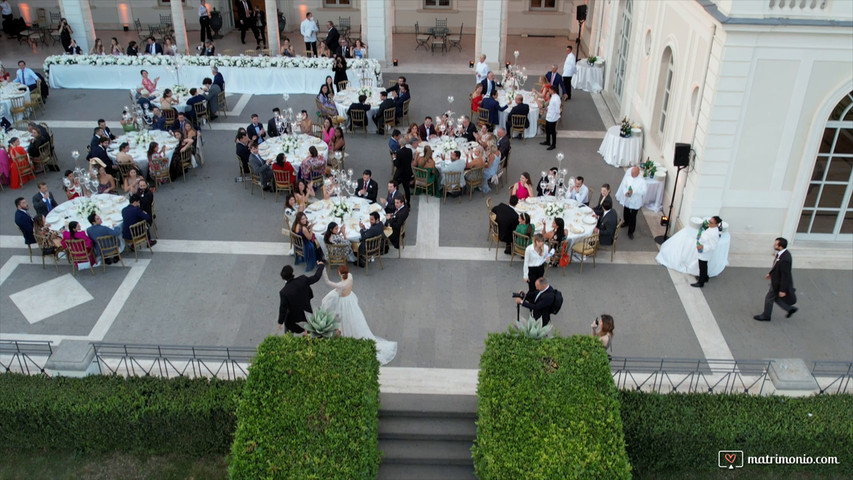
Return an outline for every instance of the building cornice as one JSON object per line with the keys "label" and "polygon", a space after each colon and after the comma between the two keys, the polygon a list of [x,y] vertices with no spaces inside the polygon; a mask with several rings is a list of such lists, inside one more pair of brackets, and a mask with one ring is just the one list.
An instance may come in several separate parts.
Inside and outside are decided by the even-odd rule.
{"label": "building cornice", "polygon": [[695,0],[710,15],[723,25],[740,25],[763,26],[799,26],[822,27],[853,27],[853,21],[843,21],[828,19],[810,19],[778,17],[757,18],[743,17],[731,17],[721,12],[713,0]]}

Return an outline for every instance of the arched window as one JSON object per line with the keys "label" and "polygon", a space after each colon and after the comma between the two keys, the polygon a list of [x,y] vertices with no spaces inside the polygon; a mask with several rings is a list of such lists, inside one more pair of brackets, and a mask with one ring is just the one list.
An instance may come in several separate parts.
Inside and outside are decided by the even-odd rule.
{"label": "arched window", "polygon": [[663,139],[667,120],[670,110],[671,91],[673,83],[674,71],[674,62],[671,48],[667,47],[664,51],[661,61],[657,85],[658,89],[656,110],[657,126],[657,132],[660,138]]}
{"label": "arched window", "polygon": [[797,237],[802,238],[820,240],[849,240],[853,234],[853,92],[849,92],[834,108],[827,121],[804,202],[797,230]]}

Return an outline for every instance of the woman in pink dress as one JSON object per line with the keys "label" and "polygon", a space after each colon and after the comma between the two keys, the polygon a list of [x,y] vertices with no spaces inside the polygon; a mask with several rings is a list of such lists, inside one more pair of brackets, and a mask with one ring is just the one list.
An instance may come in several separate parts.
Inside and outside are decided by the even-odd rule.
{"label": "woman in pink dress", "polygon": [[[82,229],[81,225],[77,221],[73,221],[68,224],[68,229],[62,233],[62,246],[67,249],[67,241],[72,239],[77,240],[82,239],[84,241],[89,258],[90,265],[95,265],[95,260],[92,241]],[[74,262],[78,265],[83,262]]]}
{"label": "woman in pink dress", "polygon": [[334,139],[335,131],[332,121],[329,117],[323,117],[322,137],[323,141],[331,148]]}
{"label": "woman in pink dress", "polygon": [[532,185],[530,176],[528,172],[523,172],[520,177],[520,181],[513,185],[511,191],[511,195],[516,195],[520,201],[526,198],[530,197],[534,197],[536,192]]}

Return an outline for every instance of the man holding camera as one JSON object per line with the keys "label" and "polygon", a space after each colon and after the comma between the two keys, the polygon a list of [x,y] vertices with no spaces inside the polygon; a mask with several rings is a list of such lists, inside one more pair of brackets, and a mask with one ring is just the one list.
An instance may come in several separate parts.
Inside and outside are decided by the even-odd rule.
{"label": "man holding camera", "polygon": [[526,295],[522,292],[513,295],[517,304],[531,310],[532,316],[536,319],[541,319],[543,326],[548,325],[554,306],[556,298],[555,290],[548,284],[548,280],[544,277],[540,277],[535,283],[536,289],[529,291]]}

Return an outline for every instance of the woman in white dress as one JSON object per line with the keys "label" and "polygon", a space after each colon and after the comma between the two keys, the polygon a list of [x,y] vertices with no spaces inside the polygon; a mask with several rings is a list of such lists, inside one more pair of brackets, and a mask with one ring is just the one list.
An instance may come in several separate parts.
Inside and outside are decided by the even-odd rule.
{"label": "woman in white dress", "polygon": [[353,277],[349,272],[348,267],[344,265],[337,268],[341,281],[336,283],[329,280],[327,270],[323,269],[323,277],[326,284],[334,288],[322,299],[321,308],[338,315],[341,322],[342,336],[363,339],[372,339],[376,341],[377,357],[381,365],[385,365],[393,360],[397,351],[397,343],[377,337],[371,332],[363,313],[359,305],[357,296],[352,292],[353,282]]}

